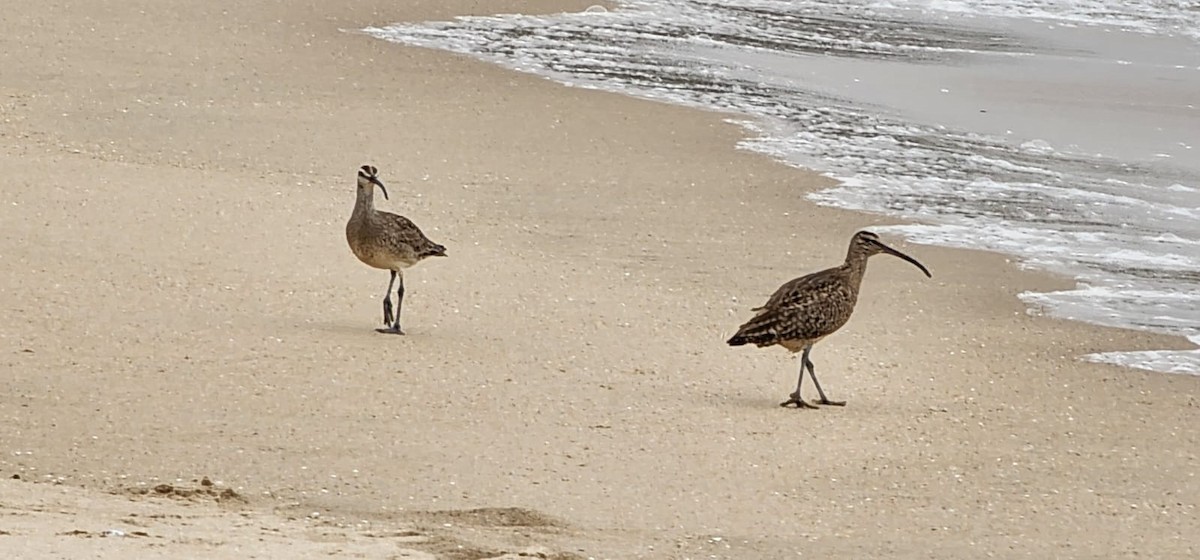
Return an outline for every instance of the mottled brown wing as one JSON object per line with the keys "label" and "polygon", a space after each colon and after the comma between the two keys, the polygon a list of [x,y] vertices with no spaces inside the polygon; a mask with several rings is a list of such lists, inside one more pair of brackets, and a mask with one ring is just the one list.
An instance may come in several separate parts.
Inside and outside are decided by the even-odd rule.
{"label": "mottled brown wing", "polygon": [[393,239],[394,243],[407,245],[418,258],[422,258],[430,256],[446,256],[445,247],[428,239],[418,226],[406,217],[386,212],[378,212],[379,217],[384,223],[384,227],[389,231],[396,232]]}
{"label": "mottled brown wing", "polygon": [[830,334],[845,324],[853,310],[857,296],[836,273],[836,268],[792,280],[780,287],[754,317],[741,326],[736,334],[727,342],[732,345],[753,344],[760,346],[768,346],[785,341],[813,341]]}
{"label": "mottled brown wing", "polygon": [[806,292],[821,290],[820,286],[829,282],[839,268],[835,267],[806,275],[787,282],[775,291],[764,305],[751,309],[757,311],[782,306],[785,300]]}

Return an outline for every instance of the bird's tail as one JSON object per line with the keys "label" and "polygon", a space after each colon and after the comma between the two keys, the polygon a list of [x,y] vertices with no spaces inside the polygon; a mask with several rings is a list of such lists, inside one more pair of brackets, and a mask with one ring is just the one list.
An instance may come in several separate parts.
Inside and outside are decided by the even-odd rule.
{"label": "bird's tail", "polygon": [[447,257],[445,246],[438,244],[434,243],[424,252],[423,257]]}
{"label": "bird's tail", "polygon": [[737,332],[726,343],[731,346],[739,346],[749,344],[754,344],[759,347],[772,345],[778,342],[778,337],[775,318],[769,313],[763,313],[753,318],[741,326]]}
{"label": "bird's tail", "polygon": [[750,339],[740,334],[736,334],[728,340],[727,339],[727,344],[731,346],[741,346],[750,343]]}

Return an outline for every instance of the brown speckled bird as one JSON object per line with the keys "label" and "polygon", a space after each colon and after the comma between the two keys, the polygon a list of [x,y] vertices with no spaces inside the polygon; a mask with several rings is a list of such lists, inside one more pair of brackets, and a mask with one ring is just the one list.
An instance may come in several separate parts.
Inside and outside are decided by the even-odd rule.
{"label": "brown speckled bird", "polygon": [[801,399],[801,386],[806,368],[816,386],[820,404],[842,406],[846,401],[831,401],[825,395],[816,377],[809,356],[813,345],[842,327],[849,319],[853,311],[869,257],[883,252],[910,262],[931,278],[930,272],[916,260],[883,244],[875,233],[860,230],[851,240],[845,262],[841,265],[795,279],[782,285],[763,306],[752,309],[758,313],[739,328],[738,332],[726,342],[732,346],[754,344],[759,347],[779,345],[794,353],[802,351],[800,373],[795,392],[781,406],[794,405],[798,408],[818,408]]}
{"label": "brown speckled bird", "polygon": [[[346,237],[351,249],[357,258],[369,266],[390,271],[391,277],[383,302],[384,323],[386,328],[376,329],[380,333],[404,334],[399,323],[405,289],[402,271],[431,256],[446,256],[445,247],[429,240],[413,222],[403,216],[376,210],[373,199],[374,187],[378,186],[387,200],[387,190],[377,177],[377,168],[365,164],[357,173],[357,197],[353,212],[346,226]],[[399,277],[399,283],[394,317],[390,295],[392,288]]]}

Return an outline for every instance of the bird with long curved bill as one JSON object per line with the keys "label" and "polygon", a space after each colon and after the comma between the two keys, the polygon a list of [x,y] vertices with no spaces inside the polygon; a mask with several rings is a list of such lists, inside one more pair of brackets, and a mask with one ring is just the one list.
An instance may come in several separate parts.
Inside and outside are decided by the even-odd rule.
{"label": "bird with long curved bill", "polygon": [[860,231],[852,237],[844,264],[797,278],[782,285],[763,306],[753,309],[757,314],[740,327],[735,335],[726,342],[731,346],[753,344],[759,347],[782,346],[793,353],[802,352],[799,376],[795,390],[781,406],[793,405],[797,408],[818,408],[802,399],[801,388],[806,368],[819,394],[818,404],[844,406],[846,401],[835,401],[828,399],[816,377],[810,355],[813,345],[845,325],[854,310],[868,258],[881,253],[901,258],[919,268],[928,278],[932,276],[926,267],[911,257],[886,245],[872,232]]}
{"label": "bird with long curved bill", "polygon": [[[391,277],[383,302],[383,320],[385,327],[376,331],[383,333],[404,335],[399,322],[405,292],[403,271],[428,257],[446,257],[446,247],[431,241],[409,218],[375,209],[373,194],[377,186],[387,200],[388,196],[386,188],[378,178],[378,170],[375,166],[363,165],[358,172],[356,202],[351,216],[346,225],[346,237],[352,251],[359,260],[372,267],[391,271]],[[393,312],[390,294],[398,279],[397,302]]]}

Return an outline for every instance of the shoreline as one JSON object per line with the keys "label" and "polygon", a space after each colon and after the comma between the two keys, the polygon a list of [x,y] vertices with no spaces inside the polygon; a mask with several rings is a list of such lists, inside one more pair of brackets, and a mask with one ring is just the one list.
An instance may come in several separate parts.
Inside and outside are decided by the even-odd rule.
{"label": "shoreline", "polygon": [[[13,320],[0,329],[0,350],[11,373],[3,382],[0,476],[55,477],[93,493],[208,476],[247,497],[250,520],[290,518],[287,543],[326,553],[322,530],[384,558],[400,547],[447,555],[459,545],[499,555],[543,546],[548,554],[632,558],[824,556],[959,557],[981,553],[1182,556],[1200,547],[1186,532],[1194,523],[1196,379],[1080,362],[1076,357],[1123,339],[1132,350],[1161,345],[1165,337],[1026,315],[1016,292],[1062,280],[1018,268],[998,254],[899,244],[934,272],[930,281],[899,262],[873,259],[854,320],[813,352],[825,389],[851,406],[801,414],[776,407],[794,381],[795,360],[782,351],[728,349],[720,341],[784,280],[839,262],[852,231],[892,220],[814,206],[802,194],[830,181],[734,147],[744,132],[721,115],[557,84],[458,55],[395,45],[338,29],[483,8],[472,2],[419,3],[408,11],[380,2],[282,7],[259,1],[234,5],[132,4],[123,12],[51,2],[31,11],[2,41],[51,56],[49,63],[7,55],[6,112],[13,124],[0,161],[8,180],[0,206],[1,308]],[[386,276],[355,262],[340,235],[351,206],[353,169],[374,161],[394,198],[383,207],[409,216],[452,255],[412,271],[405,308],[407,337],[383,340],[372,332]],[[109,558],[163,544],[167,555],[215,556],[233,539],[188,542],[184,525],[166,524],[149,540],[103,541]],[[78,554],[96,542],[23,527],[0,540],[35,539],[59,553]],[[0,519],[38,518],[35,495],[54,486],[9,482],[18,510]],[[82,526],[100,502],[105,498],[62,506]],[[244,516],[216,515],[216,532]],[[549,10],[566,2],[510,3]],[[153,41],[141,34],[151,21],[162,31]],[[198,509],[161,500],[154,507]]]}
{"label": "shoreline", "polygon": [[[1085,305],[1080,305],[1068,296],[1093,283],[1083,275],[1096,272],[1096,267],[1080,266],[1079,262],[1067,259],[1066,264],[1059,263],[1058,270],[1044,265],[1040,267],[1028,263],[1037,261],[1040,257],[1036,251],[1013,249],[1007,253],[993,247],[997,241],[995,234],[971,241],[961,236],[946,241],[946,233],[937,231],[939,227],[955,228],[951,224],[936,219],[923,221],[907,212],[896,210],[890,213],[879,209],[881,203],[864,202],[860,197],[867,196],[850,189],[850,193],[839,197],[828,193],[844,189],[840,184],[836,188],[822,190],[809,199],[823,206],[871,214],[878,220],[899,220],[915,227],[898,226],[902,231],[895,232],[914,243],[931,243],[936,246],[999,252],[1020,263],[1022,269],[1034,270],[1068,279],[1068,283],[1058,290],[1029,293],[1035,300],[1025,300],[1025,294],[1020,294],[1032,313],[1131,331],[1148,332],[1178,338],[1183,347],[1178,348],[1174,345],[1149,351],[1156,354],[1197,349],[1195,336],[1165,328],[1146,329],[1139,320],[1150,320],[1151,309],[1123,307],[1117,303],[1117,311],[1105,315]],[[513,57],[498,57],[482,53],[475,49],[453,45],[479,33],[453,31],[457,26],[447,18],[438,22],[448,24],[448,28],[440,32],[400,31],[391,25],[421,23],[412,21],[406,21],[374,25],[368,30],[368,35],[402,46],[418,46],[464,55],[473,60],[481,60],[511,70],[535,75],[559,84],[624,94],[634,98],[712,111],[740,122],[747,119],[752,123],[766,123],[770,129],[774,124],[769,117],[756,116],[752,110],[743,107],[743,112],[732,112],[709,106],[686,95],[666,96],[647,89],[645,84],[636,80],[630,82],[619,77],[605,82],[625,84],[621,86],[597,85],[590,71],[605,75],[603,68],[620,62],[621,58],[607,59],[602,49],[593,53],[598,59],[574,74],[569,70],[548,71],[543,63],[533,62],[516,64]],[[1046,114],[1040,114],[1035,111],[1065,110],[1073,107],[1068,99],[1074,99],[1080,87],[1073,82],[1066,84],[1045,83],[1044,79],[1030,79],[1029,83],[1045,90],[1043,96],[1053,99],[1042,99],[1030,106],[1004,105],[1003,95],[968,101],[960,99],[951,111],[952,119],[966,119],[974,124],[964,129],[951,124],[951,128],[975,134],[982,132],[992,136],[1012,134],[1011,128],[1029,129],[1031,121],[1045,120]],[[863,72],[881,71],[895,79],[898,72],[896,65],[909,72],[920,72],[932,68],[942,68],[942,65],[925,66],[902,62],[869,59],[848,61],[839,57],[831,57],[838,62],[826,63],[818,62],[800,66],[794,73],[802,73],[803,68],[816,69],[816,74],[828,74],[821,83],[825,86],[816,86],[818,91],[827,91],[836,96],[834,84],[841,82],[860,82],[854,77]],[[1091,30],[1088,40],[1078,36],[1084,30],[1071,30],[1070,40],[1052,40],[1053,35],[1037,26],[1004,20],[991,25],[1005,32],[1013,32],[1015,41],[1022,37],[1044,45],[1057,44],[1057,47],[1045,47],[1047,52],[1063,54],[1074,52],[1090,52],[1089,47],[1103,46],[1104,33]],[[932,127],[944,125],[934,116],[939,105],[948,101],[934,101],[921,97],[915,99],[902,96],[897,105],[897,100],[882,94],[872,97],[862,92],[856,92],[862,94],[855,98],[868,106],[883,105],[900,114],[914,115],[921,114],[914,122]],[[746,129],[738,142],[738,148],[768,155],[771,159],[806,171],[810,170],[789,160],[788,152],[768,146],[773,143],[782,142],[784,137],[777,138],[765,132],[760,124],[745,124]],[[972,71],[939,75],[939,80],[950,80],[951,89],[941,92],[968,90],[972,78],[989,84],[998,83],[1006,84],[1004,71],[995,69],[977,60]],[[1193,374],[1194,368],[1186,358],[1174,368],[1150,367],[1132,354],[1114,351],[1080,357],[1089,360],[1102,355],[1116,355],[1103,362],[1165,373]],[[1076,145],[1063,136],[1062,123],[1055,122],[1039,129],[1031,135],[1026,134],[1016,137],[1029,142],[1045,142],[1044,138],[1049,138],[1051,145]],[[589,52],[590,38],[589,25],[568,18],[563,20],[566,27],[560,32],[580,36],[582,52]],[[505,33],[506,37],[495,37],[500,52],[511,48],[520,49],[521,41],[511,38],[526,36],[522,33]],[[1092,102],[1103,107],[1119,105],[1118,99],[1130,99],[1128,92],[1122,95],[1112,94],[1114,98]],[[1151,86],[1144,84],[1138,86],[1128,85],[1125,89],[1141,91],[1145,94],[1139,97],[1152,97],[1148,92],[1156,90]],[[1094,279],[1099,286],[1114,286],[1118,279],[1102,276]],[[1180,46],[1174,39],[1154,38],[1164,48]],[[1088,154],[1107,150],[1097,150],[1093,148],[1080,153],[1060,154],[1064,157],[1084,157]],[[855,70],[834,70],[853,63],[868,66]],[[1168,315],[1163,321],[1185,324],[1182,318]],[[1148,46],[1136,42],[1131,48],[1143,54]],[[904,205],[904,200],[892,200],[885,194],[880,194],[880,199]],[[1127,284],[1127,290],[1150,289],[1138,284]],[[991,112],[973,109],[979,103],[989,106]],[[1019,228],[1032,225],[1018,221],[1007,225]],[[1062,62],[1049,62],[1039,61],[1040,66],[1054,65]],[[525,25],[514,21],[512,25],[519,29],[525,29]],[[1033,116],[1020,114],[1029,109],[1035,110]],[[932,82],[934,74],[928,74],[923,81]],[[1062,269],[1076,267],[1076,275]],[[985,218],[983,226],[1004,225],[988,222]],[[1089,248],[1081,248],[1085,257],[1090,255]],[[1149,81],[1153,83],[1152,76],[1135,82]],[[911,105],[907,110],[897,110],[897,107]],[[1072,80],[1082,80],[1088,77],[1073,76]],[[912,85],[901,81],[904,90]],[[1151,151],[1167,149],[1156,145]],[[447,36],[459,38],[447,43]],[[1094,123],[1097,119],[1091,118],[1082,120]],[[1043,250],[1053,251],[1054,247],[1046,246]],[[531,25],[530,30],[541,29],[536,25]],[[1049,73],[1042,68],[1039,73],[1043,75]],[[1017,205],[1020,212],[1029,210]],[[922,108],[912,114],[913,107]],[[1183,86],[1176,84],[1171,87],[1178,89]],[[1046,109],[1043,105],[1051,105],[1053,109]],[[932,237],[942,241],[927,241]],[[539,60],[539,56],[525,55]],[[1170,90],[1162,95],[1170,97]],[[976,91],[976,97],[985,92]],[[440,24],[431,28],[442,29]],[[1055,211],[1044,207],[1042,211]],[[1135,165],[1149,162],[1137,161]],[[810,153],[809,157],[821,158]],[[887,192],[886,188],[881,187],[881,192]],[[1151,40],[1139,38],[1139,42]],[[1148,316],[1143,318],[1139,313],[1144,313]],[[1110,122],[1108,126],[1119,126]]]}

